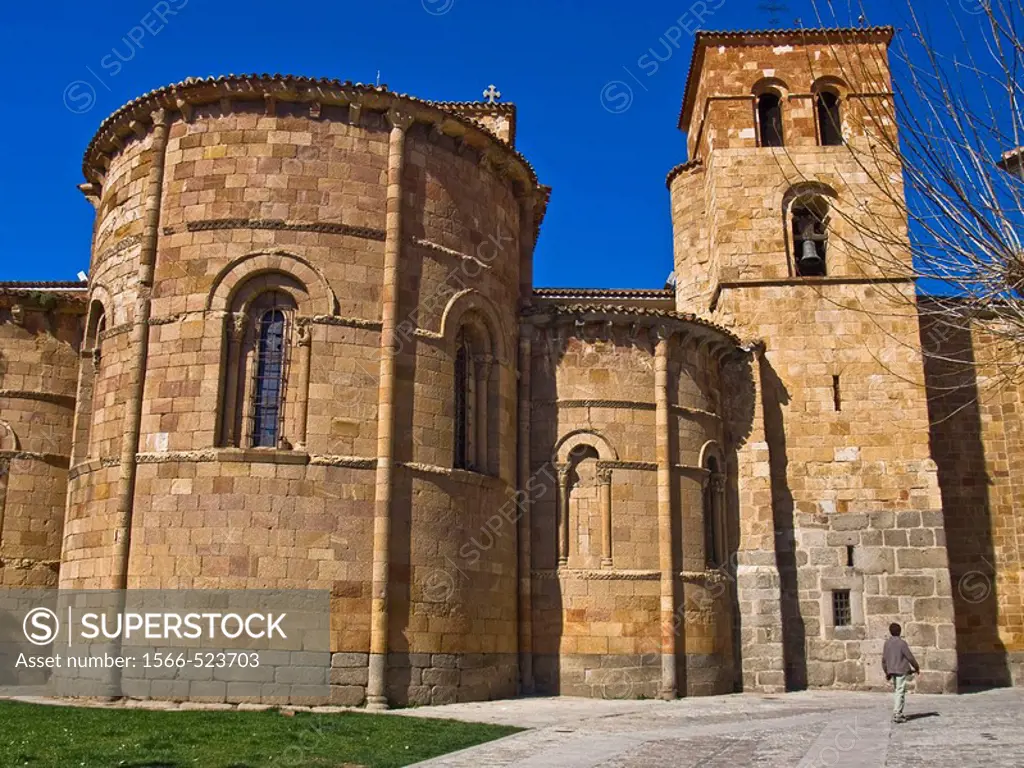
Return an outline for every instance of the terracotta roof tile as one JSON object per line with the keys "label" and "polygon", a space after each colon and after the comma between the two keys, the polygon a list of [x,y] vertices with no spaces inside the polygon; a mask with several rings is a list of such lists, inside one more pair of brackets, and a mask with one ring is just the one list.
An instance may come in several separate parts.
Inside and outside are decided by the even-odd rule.
{"label": "terracotta roof tile", "polygon": [[702,166],[703,165],[702,161],[698,159],[685,162],[674,166],[668,173],[666,177],[666,186],[670,188],[672,182],[678,175]]}
{"label": "terracotta roof tile", "polygon": [[70,281],[0,281],[0,296],[28,299],[43,294],[55,297],[69,303],[85,303],[88,296],[88,284],[84,282]]}
{"label": "terracotta roof tile", "polygon": [[669,289],[598,289],[576,288],[537,288],[533,290],[534,297],[549,299],[572,298],[630,299],[674,299],[674,292]]}

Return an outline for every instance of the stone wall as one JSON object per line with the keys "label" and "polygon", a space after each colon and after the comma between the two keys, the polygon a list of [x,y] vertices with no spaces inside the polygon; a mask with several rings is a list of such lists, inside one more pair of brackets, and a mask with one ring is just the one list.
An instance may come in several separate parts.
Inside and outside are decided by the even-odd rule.
{"label": "stone wall", "polygon": [[1021,544],[1024,539],[1024,488],[1021,478],[1024,467],[1024,391],[1013,375],[1014,350],[998,333],[993,320],[980,317],[969,323],[925,301],[922,308],[921,340],[925,353],[925,380],[928,387],[932,454],[935,458],[942,495],[956,623],[959,682],[963,686],[1024,685],[1024,597],[1021,585]]}
{"label": "stone wall", "polygon": [[[934,631],[914,633],[924,672],[919,683],[928,690],[950,690],[955,682],[955,661],[948,636],[953,620],[936,466],[930,455],[922,359],[916,344],[916,323],[899,312],[913,301],[907,296],[897,301],[880,297],[872,285],[791,285],[733,288],[722,295],[719,317],[746,335],[765,335],[767,347],[756,364],[758,395],[754,418],[759,424],[738,452],[739,497],[771,514],[756,514],[748,507],[741,512],[741,566],[740,613],[754,622],[743,631],[744,675],[747,686],[800,688],[808,684],[876,685],[877,647],[891,621],[909,624],[929,623]],[[828,634],[831,590],[848,589],[861,611],[858,631],[843,635],[845,660],[856,661],[863,671],[829,675],[812,662],[831,660],[839,653]],[[853,568],[846,569],[846,545],[853,545]]]}
{"label": "stone wall", "polygon": [[65,293],[47,295],[39,291],[6,291],[0,288],[0,585],[7,587],[51,587],[57,583],[62,540],[81,327],[82,303]]}

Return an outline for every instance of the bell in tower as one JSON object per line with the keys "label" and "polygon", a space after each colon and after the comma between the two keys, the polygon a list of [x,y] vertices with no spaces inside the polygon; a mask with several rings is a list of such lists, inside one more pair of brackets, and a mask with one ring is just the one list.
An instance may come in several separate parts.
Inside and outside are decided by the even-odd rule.
{"label": "bell in tower", "polygon": [[822,276],[826,274],[825,256],[827,240],[827,215],[824,210],[818,210],[826,204],[816,199],[805,203],[800,203],[793,206],[793,233],[795,248],[797,274],[801,276]]}

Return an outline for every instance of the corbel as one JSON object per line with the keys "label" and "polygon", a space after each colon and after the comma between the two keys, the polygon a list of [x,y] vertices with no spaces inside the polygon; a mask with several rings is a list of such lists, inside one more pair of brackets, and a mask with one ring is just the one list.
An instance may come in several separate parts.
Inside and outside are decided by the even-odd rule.
{"label": "corbel", "polygon": [[101,190],[100,185],[95,182],[86,182],[88,183],[79,184],[77,187],[82,193],[90,204],[95,208],[98,208],[100,202]]}
{"label": "corbel", "polygon": [[191,104],[182,98],[178,97],[176,101],[175,105],[185,122],[191,122],[193,114],[193,109]]}

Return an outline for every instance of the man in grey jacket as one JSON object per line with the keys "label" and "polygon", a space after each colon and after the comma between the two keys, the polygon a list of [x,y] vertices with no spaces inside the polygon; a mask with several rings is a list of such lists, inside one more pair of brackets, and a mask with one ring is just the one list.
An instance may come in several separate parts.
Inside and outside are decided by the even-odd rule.
{"label": "man in grey jacket", "polygon": [[894,723],[901,723],[906,722],[903,712],[908,679],[911,673],[919,673],[920,668],[907,643],[901,637],[901,626],[897,623],[892,623],[889,628],[891,636],[886,639],[883,649],[882,658],[882,664],[887,680],[892,680],[894,684],[894,706],[892,719]]}

